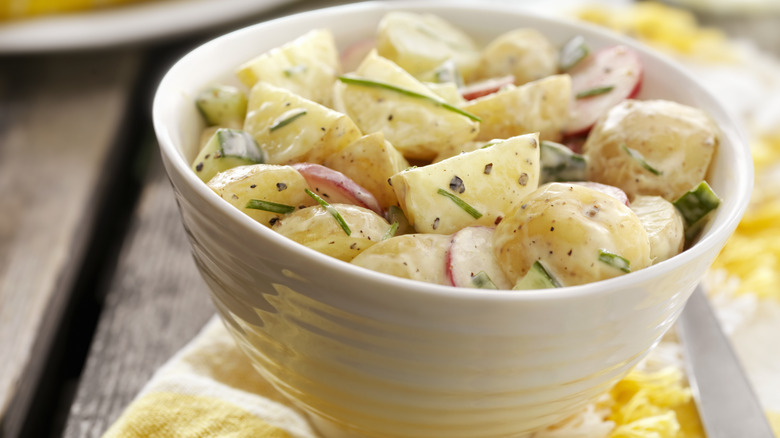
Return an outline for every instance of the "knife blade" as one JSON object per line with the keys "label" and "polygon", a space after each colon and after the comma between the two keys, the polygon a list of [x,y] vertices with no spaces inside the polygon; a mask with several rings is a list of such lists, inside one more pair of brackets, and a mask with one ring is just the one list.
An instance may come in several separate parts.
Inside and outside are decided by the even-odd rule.
{"label": "knife blade", "polygon": [[681,340],[690,385],[708,438],[731,438],[740,437],[763,438],[775,438],[766,418],[762,407],[728,339],[722,330],[718,321],[701,285],[693,292],[676,324],[677,332]]}

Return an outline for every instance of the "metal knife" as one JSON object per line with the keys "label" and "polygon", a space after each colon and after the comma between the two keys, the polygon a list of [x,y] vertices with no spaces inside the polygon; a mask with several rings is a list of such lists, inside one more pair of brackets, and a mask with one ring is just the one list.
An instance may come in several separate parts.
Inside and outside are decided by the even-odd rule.
{"label": "metal knife", "polygon": [[775,438],[773,433],[752,387],[727,338],[719,324],[700,284],[693,292],[676,324],[678,335],[681,339],[689,381],[708,438]]}

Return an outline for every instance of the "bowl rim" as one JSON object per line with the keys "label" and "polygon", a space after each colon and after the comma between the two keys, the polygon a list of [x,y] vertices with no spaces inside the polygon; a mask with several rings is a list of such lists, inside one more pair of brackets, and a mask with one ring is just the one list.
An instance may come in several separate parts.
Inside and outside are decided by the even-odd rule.
{"label": "bowl rim", "polygon": [[[536,302],[604,295],[649,283],[652,279],[668,275],[680,264],[687,265],[704,254],[713,253],[715,247],[722,246],[736,228],[748,206],[753,184],[753,165],[746,136],[741,125],[727,107],[695,81],[693,75],[672,58],[628,37],[589,23],[562,16],[552,16],[505,3],[482,3],[460,0],[453,1],[431,0],[424,2],[409,0],[371,1],[321,8],[280,17],[232,31],[200,45],[179,59],[166,73],[156,89],[152,106],[152,116],[155,134],[167,173],[175,173],[210,208],[238,223],[246,232],[287,247],[295,256],[307,259],[324,269],[332,270],[347,279],[354,279],[364,285],[372,283],[393,287],[401,293],[424,294],[455,300],[497,301],[501,302],[528,301]],[[693,246],[669,259],[628,274],[587,284],[550,289],[521,291],[459,288],[397,277],[350,264],[296,243],[264,226],[223,200],[192,172],[182,153],[173,142],[172,128],[165,123],[166,102],[178,94],[178,89],[173,83],[175,74],[203,53],[222,44],[241,39],[246,34],[253,34],[263,28],[320,15],[355,14],[395,10],[407,10],[419,12],[434,11],[443,8],[509,13],[537,20],[542,24],[550,22],[595,34],[639,50],[643,57],[655,58],[699,89],[708,106],[722,112],[730,125],[731,138],[735,150],[735,160],[731,164],[743,178],[735,178],[734,194],[737,199],[733,209],[719,214],[717,218]],[[727,135],[721,126],[721,135]]]}

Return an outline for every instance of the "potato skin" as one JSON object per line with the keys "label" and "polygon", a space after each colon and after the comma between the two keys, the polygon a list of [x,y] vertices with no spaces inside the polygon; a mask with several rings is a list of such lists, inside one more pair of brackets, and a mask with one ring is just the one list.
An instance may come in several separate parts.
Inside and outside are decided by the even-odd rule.
{"label": "potato skin", "polygon": [[518,87],[510,86],[499,91],[467,102],[462,108],[482,119],[476,139],[486,141],[507,138],[528,133],[538,132],[541,140],[559,141],[570,114],[571,96],[571,76],[563,74],[551,76],[524,84]]}
{"label": "potato skin", "polygon": [[[583,147],[583,152],[588,162],[588,180],[621,187],[632,199],[638,195],[658,195],[672,202],[705,178],[711,161],[718,144],[718,129],[712,120],[701,110],[666,100],[627,100],[611,109],[594,127]],[[641,162],[626,152],[627,147],[639,153],[650,166],[657,170],[659,174],[654,173],[642,166]]]}
{"label": "potato skin", "polygon": [[273,224],[282,214],[265,211],[246,207],[250,200],[255,199],[299,207],[312,206],[317,202],[305,193],[305,189],[309,188],[307,182],[299,172],[290,166],[284,165],[256,164],[231,168],[216,175],[208,182],[208,186],[222,198],[258,222],[266,226]]}
{"label": "potato skin", "polygon": [[600,251],[605,250],[628,259],[632,271],[651,265],[649,238],[642,224],[634,212],[625,205],[611,196],[584,186],[560,183],[552,183],[541,187],[525,198],[522,206],[498,225],[494,234],[494,245],[498,262],[513,284],[523,277],[537,259],[562,286],[580,285],[621,275],[624,272],[599,260]]}
{"label": "potato skin", "polygon": [[325,159],[324,165],[345,174],[373,194],[379,202],[382,208],[386,210],[393,205],[398,205],[397,196],[387,181],[389,177],[409,167],[409,163],[396,148],[386,141],[381,131],[364,136],[353,142],[347,147]]}
{"label": "potato skin", "polygon": [[451,286],[452,284],[449,278],[446,267],[446,260],[447,252],[451,244],[451,236],[435,234],[408,234],[390,238],[375,245],[363,252],[352,260],[353,264],[377,271],[403,278]]}
{"label": "potato skin", "polygon": [[683,250],[685,241],[685,231],[682,217],[672,203],[659,196],[645,196],[639,195],[631,203],[630,207],[637,215],[647,231],[650,240],[651,258],[654,264],[672,257]]}
{"label": "potato skin", "polygon": [[330,212],[319,205],[304,208],[284,216],[277,220],[272,227],[274,231],[308,247],[325,254],[346,261],[350,261],[364,250],[379,242],[390,227],[386,220],[369,209],[353,205],[345,204],[331,204],[339,213],[350,228],[351,234],[347,235]]}
{"label": "potato skin", "polygon": [[510,74],[514,76],[516,85],[519,85],[553,75],[558,72],[558,49],[540,32],[531,28],[522,28],[508,32],[497,37],[483,50],[480,60],[480,66],[475,72],[474,80],[493,78]]}

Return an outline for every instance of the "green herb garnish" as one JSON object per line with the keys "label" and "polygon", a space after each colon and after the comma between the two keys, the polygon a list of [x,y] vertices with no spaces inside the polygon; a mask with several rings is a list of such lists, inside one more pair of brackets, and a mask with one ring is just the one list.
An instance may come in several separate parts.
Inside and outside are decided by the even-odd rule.
{"label": "green herb garnish", "polygon": [[598,87],[587,90],[581,91],[574,96],[578,99],[586,98],[603,94],[607,93],[613,90],[615,86],[601,86],[603,87]]}
{"label": "green herb garnish", "polygon": [[269,127],[269,131],[272,132],[287,125],[291,123],[297,119],[307,114],[307,110],[303,109],[293,114],[288,117],[281,120],[275,123]]}
{"label": "green herb garnish", "polygon": [[483,289],[498,289],[498,288],[485,271],[480,271],[475,275],[471,277],[471,282],[476,288]]}
{"label": "green herb garnish", "polygon": [[424,100],[466,117],[474,121],[482,121],[479,117],[450,104],[433,97],[387,83],[363,78],[359,78],[352,76],[342,76],[338,79],[343,83],[353,85],[357,85],[383,89],[401,94],[407,96]]}
{"label": "green herb garnish", "polygon": [[304,64],[300,64],[284,69],[283,72],[286,77],[291,77],[296,74],[304,72],[307,70],[307,66]]}
{"label": "green herb garnish", "polygon": [[293,206],[267,201],[256,199],[252,199],[246,204],[245,208],[266,211],[274,213],[286,214],[294,211],[295,207]]}
{"label": "green herb garnish", "polygon": [[586,57],[590,52],[589,46],[587,45],[583,36],[579,35],[569,40],[562,48],[559,55],[559,65],[561,70],[565,72],[571,69]]}
{"label": "green herb garnish", "polygon": [[338,211],[331,205],[319,196],[307,188],[305,192],[316,201],[332,215],[343,230],[349,236],[351,235],[351,231],[349,227],[344,219]]}
{"label": "green herb garnish", "polygon": [[399,223],[398,221],[394,221],[391,225],[389,229],[384,233],[381,239],[382,241],[394,237],[399,227]]}
{"label": "green herb garnish", "polygon": [[657,169],[648,163],[640,152],[634,149],[630,148],[624,144],[620,147],[634,159],[645,169],[649,171],[655,175],[661,175],[664,173]]}
{"label": "green herb garnish", "polygon": [[440,188],[437,193],[450,199],[458,206],[474,218],[479,219],[483,215],[470,205],[454,194],[450,193],[445,190]]}
{"label": "green herb garnish", "polygon": [[623,257],[603,249],[600,249],[599,252],[598,260],[610,266],[618,269],[626,273],[631,272],[630,265],[630,261]]}

